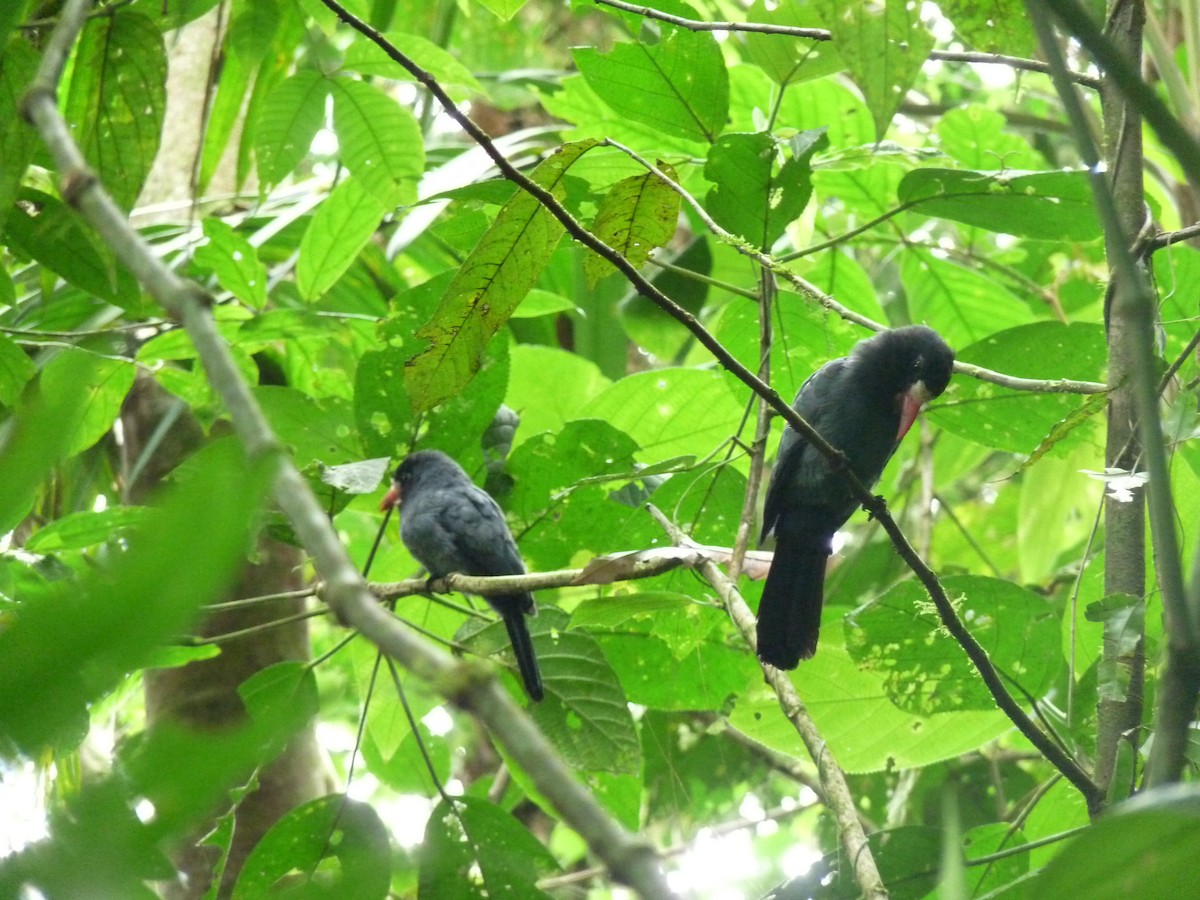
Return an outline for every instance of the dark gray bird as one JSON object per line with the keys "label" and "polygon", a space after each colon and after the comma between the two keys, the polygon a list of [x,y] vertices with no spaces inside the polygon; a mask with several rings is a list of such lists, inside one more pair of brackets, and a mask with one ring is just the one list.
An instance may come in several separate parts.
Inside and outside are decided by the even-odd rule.
{"label": "dark gray bird", "polygon": [[[383,510],[399,505],[401,512],[400,538],[411,553],[436,579],[454,573],[476,576],[520,575],[527,572],[501,509],[485,491],[473,483],[465,471],[450,457],[438,451],[420,451],[410,454],[395,471],[392,486],[380,505]],[[526,592],[485,597],[486,601],[504,620],[527,693],[535,702],[543,699],[544,691],[531,638],[524,617],[537,614],[532,593]]]}
{"label": "dark gray bird", "polygon": [[[832,551],[832,537],[859,505],[846,482],[825,457],[789,426],[785,430],[765,499],[762,541],[774,531],[777,546],[759,606],[757,631],[758,657],[779,669],[794,669],[800,660],[815,655],[819,634],[826,563]],[[845,454],[850,468],[868,489],[878,480],[886,464],[925,403],[946,390],[955,355],[938,334],[925,326],[911,326],[883,332],[857,344],[849,356],[829,362],[804,382],[792,406],[828,443]]]}

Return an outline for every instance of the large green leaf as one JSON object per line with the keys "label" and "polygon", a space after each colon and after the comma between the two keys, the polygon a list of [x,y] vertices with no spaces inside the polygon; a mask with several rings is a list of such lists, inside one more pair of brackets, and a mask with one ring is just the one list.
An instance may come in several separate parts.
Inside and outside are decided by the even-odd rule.
{"label": "large green leaf", "polygon": [[[255,846],[245,863],[232,896],[237,900],[261,897],[268,894],[290,897],[335,896],[352,900],[372,900],[387,894],[391,872],[391,852],[388,830],[376,811],[368,804],[340,794],[334,794],[304,804],[288,812],[276,822]],[[282,881],[288,887],[279,889]]]}
{"label": "large green leaf", "polygon": [[[457,99],[485,93],[483,86],[463,63],[449,52],[426,38],[415,34],[388,31],[384,36],[390,44],[427,71]],[[363,74],[401,81],[414,80],[412,76],[372,41],[354,41],[348,49],[343,62],[344,67]]]}
{"label": "large green leaf", "polygon": [[[105,357],[96,357],[86,362],[74,358],[86,351],[70,350],[58,355],[44,367],[41,376],[41,389],[51,395],[83,393],[85,401],[78,415],[70,420],[71,432],[66,448],[67,455],[73,455],[93,445],[109,430],[119,413],[125,397],[134,382],[135,368],[130,361]],[[81,370],[89,370],[90,376],[85,380],[81,380]]]}
{"label": "large green leaf", "polygon": [[522,549],[533,569],[561,568],[584,554],[597,554],[639,547],[646,516],[645,512],[617,502],[610,495],[622,482],[580,484],[584,479],[632,473],[635,468],[633,456],[637,446],[631,438],[604,421],[591,419],[571,421],[559,432],[538,434],[516,447],[506,466],[515,483],[506,503],[516,519]]}
{"label": "large green leaf", "polygon": [[[894,705],[913,714],[926,716],[947,711],[995,709],[995,701],[962,648],[944,632],[923,588],[911,579],[892,588],[870,606],[854,614],[846,623],[846,645],[859,667],[882,675],[884,688]],[[1008,686],[1019,685],[1023,696],[1040,697],[1048,690],[1063,667],[1059,613],[1047,600],[1010,582],[978,576],[954,576],[943,579],[943,585],[972,635],[983,647]]]}
{"label": "large green leaf", "polygon": [[[541,432],[559,430],[587,402],[611,384],[595,364],[580,356],[557,348],[527,344],[515,344],[511,350],[511,370],[504,402],[520,415],[521,423],[514,440],[518,444]],[[546,391],[547,383],[555,386],[553,391]]]}
{"label": "large green leaf", "polygon": [[938,4],[941,12],[953,23],[956,33],[963,38],[969,47],[987,53],[999,53],[1024,57],[1031,57],[1038,47],[1026,6],[1019,0],[944,0]]}
{"label": "large green leaf", "polygon": [[194,260],[197,265],[211,270],[223,288],[231,293],[234,297],[255,309],[261,309],[266,303],[267,272],[254,247],[223,220],[209,217],[204,220],[203,228],[207,243],[196,249]]}
{"label": "large green leaf", "polygon": [[[824,76],[843,69],[844,64],[833,42],[790,38],[781,40],[776,34],[745,32],[738,36],[744,42],[747,59],[759,67],[776,83],[783,86]],[[821,28],[826,24],[817,11],[810,4],[777,4],[762,0],[756,0],[746,11],[746,21],[794,27]]]}
{"label": "large green leaf", "polygon": [[769,250],[790,223],[800,216],[812,194],[811,159],[814,152],[827,146],[828,142],[823,129],[797,135],[790,144],[791,157],[779,164],[783,149],[768,132],[724,134],[710,149],[704,170],[705,177],[716,185],[707,195],[706,207],[721,226],[748,241],[757,249]]}
{"label": "large green leaf", "polygon": [[639,444],[639,461],[650,463],[674,457],[707,453],[737,433],[743,409],[719,372],[676,368],[644,372],[623,378],[582,408],[578,417],[603,419],[629,435]]}
{"label": "large green leaf", "polygon": [[554,860],[547,849],[508,812],[484,800],[471,797],[457,797],[441,801],[434,809],[427,823],[421,858],[419,892],[422,897],[456,898],[487,897],[496,900],[533,900],[549,896],[536,888],[538,877],[555,868]]}
{"label": "large green leaf", "polygon": [[307,154],[318,131],[325,122],[326,101],[331,89],[330,81],[317,71],[303,70],[274,85],[264,103],[253,133],[255,153],[259,177],[267,188],[277,184],[290,174]]}
{"label": "large green leaf", "polygon": [[942,150],[971,170],[1036,170],[1045,166],[1045,161],[1029,142],[1009,129],[1005,116],[1000,112],[978,104],[969,104],[949,110],[937,123],[937,134]]}
{"label": "large green leaf", "polygon": [[[937,425],[983,445],[1016,453],[1031,453],[1054,428],[1086,402],[1075,395],[1019,391],[959,375],[953,378],[945,394],[931,405],[931,418]],[[1020,377],[1051,380],[1065,379],[1101,380],[1107,354],[1101,325],[1042,322],[1005,330],[958,351],[958,360]]]}
{"label": "large green leaf", "polygon": [[906,174],[898,189],[898,199],[903,203],[915,203],[914,211],[922,215],[944,218],[995,232],[1039,239],[1085,241],[1100,237],[1102,230],[1095,208],[1087,173],[1080,171],[1069,172],[997,173],[946,169],[920,168]]}
{"label": "large green leaf", "polygon": [[356,177],[349,177],[337,186],[320,205],[301,242],[296,274],[297,285],[302,296],[310,302],[320,298],[346,271],[375,232],[386,210],[382,204],[376,191],[369,191]]}
{"label": "large green leaf", "polygon": [[69,207],[56,198],[29,188],[23,188],[17,197],[21,202],[11,208],[6,224],[5,239],[9,245],[87,293],[111,301],[116,301],[116,264],[111,252]]}
{"label": "large green leaf", "polygon": [[[600,204],[593,229],[594,233],[636,267],[642,266],[652,251],[667,244],[675,233],[680,203],[680,196],[652,172],[625,178],[613,186]],[[592,286],[603,276],[616,271],[611,264],[593,252],[585,257],[584,270]],[[660,162],[659,167],[669,179],[677,180],[678,176],[670,165]]]}
{"label": "large green leaf", "polygon": [[[728,618],[722,609],[702,606],[683,594],[667,595],[671,602],[662,603],[663,595],[635,594],[590,601],[577,609],[572,619],[572,626],[586,622],[621,682],[629,701],[654,709],[687,710],[720,708],[730,696],[741,692],[760,671],[747,650],[731,646],[728,637]],[[670,671],[674,677],[664,680],[662,673]],[[622,613],[612,616],[615,607]]]}
{"label": "large green leaf", "polygon": [[120,679],[140,666],[157,646],[179,637],[194,619],[201,604],[215,599],[236,573],[248,546],[250,524],[267,487],[266,470],[247,470],[240,447],[229,441],[192,468],[191,477],[173,489],[150,521],[128,538],[128,550],[79,582],[61,582],[50,592],[22,604],[0,637],[0,677],[9,688],[0,695],[0,741],[6,754],[18,749],[32,756],[45,745],[72,746],[86,733],[87,704],[113,688]]}
{"label": "large green leaf", "polygon": [[372,84],[346,78],[336,78],[331,81],[335,129],[338,137],[342,159],[363,188],[386,208],[399,204],[412,204],[417,198],[416,186],[424,169],[424,148],[419,125],[411,112]]}
{"label": "large green leaf", "polygon": [[[522,190],[506,203],[487,232],[451,281],[432,320],[420,329],[417,336],[431,340],[431,346],[407,362],[403,377],[414,411],[424,412],[460,391],[478,370],[485,350],[494,333],[505,324],[546,265],[565,228],[533,196]],[[531,178],[541,187],[560,197],[564,190],[563,179],[572,163],[595,144],[594,140],[565,145],[536,168]]]}
{"label": "large green leaf", "polygon": [[[4,159],[4,166],[0,170],[0,233],[3,233],[4,224],[24,173],[38,145],[36,133],[20,112],[22,95],[34,77],[39,61],[37,53],[28,41],[18,37],[9,40],[4,29],[0,27],[0,46],[5,48],[0,54],[0,159]],[[5,14],[0,12],[0,21]]]}
{"label": "large green leaf", "polygon": [[117,10],[113,15],[92,18],[84,30],[77,52],[64,112],[75,129],[74,138],[116,202],[126,209],[131,209],[142,188],[158,150],[166,105],[167,58],[161,31],[146,15],[128,10]]}
{"label": "large green leaf", "polygon": [[0,334],[0,406],[11,406],[15,404],[24,386],[35,374],[36,368],[27,354],[10,338]]}
{"label": "large green leaf", "polygon": [[729,105],[729,81],[720,47],[711,33],[693,32],[670,25],[647,21],[643,27],[658,34],[656,39],[617,44],[606,54],[592,48],[581,48],[574,51],[576,65],[589,85],[615,112],[667,134],[692,140],[711,142],[724,130]]}
{"label": "large green leaf", "polygon": [[1030,886],[1031,897],[1086,896],[1095,900],[1120,900],[1131,896],[1163,898],[1186,897],[1194,892],[1194,849],[1200,839],[1200,794],[1193,783],[1153,791],[1117,808],[1085,833],[1076,838],[1052,860]]}
{"label": "large green leaf", "polygon": [[[978,748],[1011,730],[1011,723],[997,710],[951,712],[932,715],[909,713],[894,706],[879,675],[859,670],[828,626],[823,633],[820,651],[791,677],[835,760],[845,771],[856,773],[926,766]],[[770,688],[755,686],[740,698],[730,719],[732,725],[769,747],[798,758],[808,756],[792,724],[780,715],[778,698]]]}
{"label": "large green leaf", "polygon": [[996,280],[977,268],[971,268],[939,257],[924,249],[912,248],[904,254],[901,266],[901,275],[908,298],[909,311],[913,321],[926,323],[935,328],[951,346],[960,347],[977,342],[994,333],[1029,323],[1035,317],[1030,307]]}
{"label": "large green leaf", "polygon": [[933,34],[921,19],[922,5],[905,0],[885,0],[879,3],[843,3],[836,0],[823,0],[819,6],[832,34],[834,44],[865,99],[874,119],[876,140],[882,140],[892,119],[920,71],[934,44]]}

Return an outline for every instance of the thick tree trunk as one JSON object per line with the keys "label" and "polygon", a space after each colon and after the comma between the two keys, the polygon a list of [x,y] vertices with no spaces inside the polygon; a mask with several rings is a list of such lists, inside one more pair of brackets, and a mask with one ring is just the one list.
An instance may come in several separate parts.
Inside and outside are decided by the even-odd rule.
{"label": "thick tree trunk", "polygon": [[[308,659],[307,623],[302,621],[260,630],[222,644],[221,655],[179,668],[146,671],[146,704],[148,725],[169,720],[203,732],[235,728],[244,720],[244,709],[236,689],[251,675],[278,662]],[[247,856],[268,829],[289,809],[327,793],[321,755],[311,726],[300,732],[283,753],[258,774],[259,787],[241,801],[236,811],[234,834],[219,896],[228,897]],[[302,556],[295,548],[265,539],[259,542],[257,560],[247,565],[230,599],[268,595],[302,587]],[[131,472],[176,400],[147,378],[140,378],[127,400],[122,416],[126,473]],[[179,416],[150,455],[135,483],[127,486],[126,502],[142,504],[172,470],[205,440],[199,427],[185,413]],[[173,900],[190,900],[204,895],[210,884],[218,850],[197,843],[213,827],[211,821],[200,824],[188,844],[178,849],[175,861],[183,877],[165,892]],[[200,635],[213,636],[249,629],[302,612],[304,600],[284,599],[216,613],[199,628]],[[213,811],[213,818],[227,811],[228,803]]]}

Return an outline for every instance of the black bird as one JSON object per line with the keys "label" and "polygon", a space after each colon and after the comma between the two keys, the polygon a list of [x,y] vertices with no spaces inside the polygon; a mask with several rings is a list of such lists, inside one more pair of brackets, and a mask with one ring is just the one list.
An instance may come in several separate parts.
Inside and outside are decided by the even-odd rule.
{"label": "black bird", "polygon": [[[777,545],[759,606],[757,633],[759,659],[781,669],[790,669],[816,653],[823,600],[823,582],[833,536],[859,505],[844,478],[820,452],[789,426],[785,428],[765,499],[762,541],[773,531]],[[925,403],[944,392],[951,375],[954,353],[936,332],[924,326],[910,326],[883,332],[857,344],[849,356],[828,362],[803,384],[792,406],[832,446],[845,454],[850,468],[866,488],[872,486]]]}
{"label": "black bird", "polygon": [[[476,576],[520,575],[527,572],[501,509],[483,489],[475,485],[465,471],[445,453],[428,450],[411,453],[395,470],[392,486],[379,507],[385,510],[399,504],[401,511],[401,539],[412,555],[437,579],[455,573]],[[534,649],[524,616],[537,614],[532,593],[523,592],[485,597],[505,623],[527,693],[535,701],[543,700],[544,692]]]}

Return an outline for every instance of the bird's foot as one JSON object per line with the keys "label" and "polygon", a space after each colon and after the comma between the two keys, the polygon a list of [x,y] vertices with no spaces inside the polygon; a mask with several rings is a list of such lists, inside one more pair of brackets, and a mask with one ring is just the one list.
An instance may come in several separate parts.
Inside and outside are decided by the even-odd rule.
{"label": "bird's foot", "polygon": [[887,503],[885,498],[881,495],[874,495],[872,502],[863,504],[864,508],[868,514],[868,520],[876,520],[883,514],[887,512]]}

